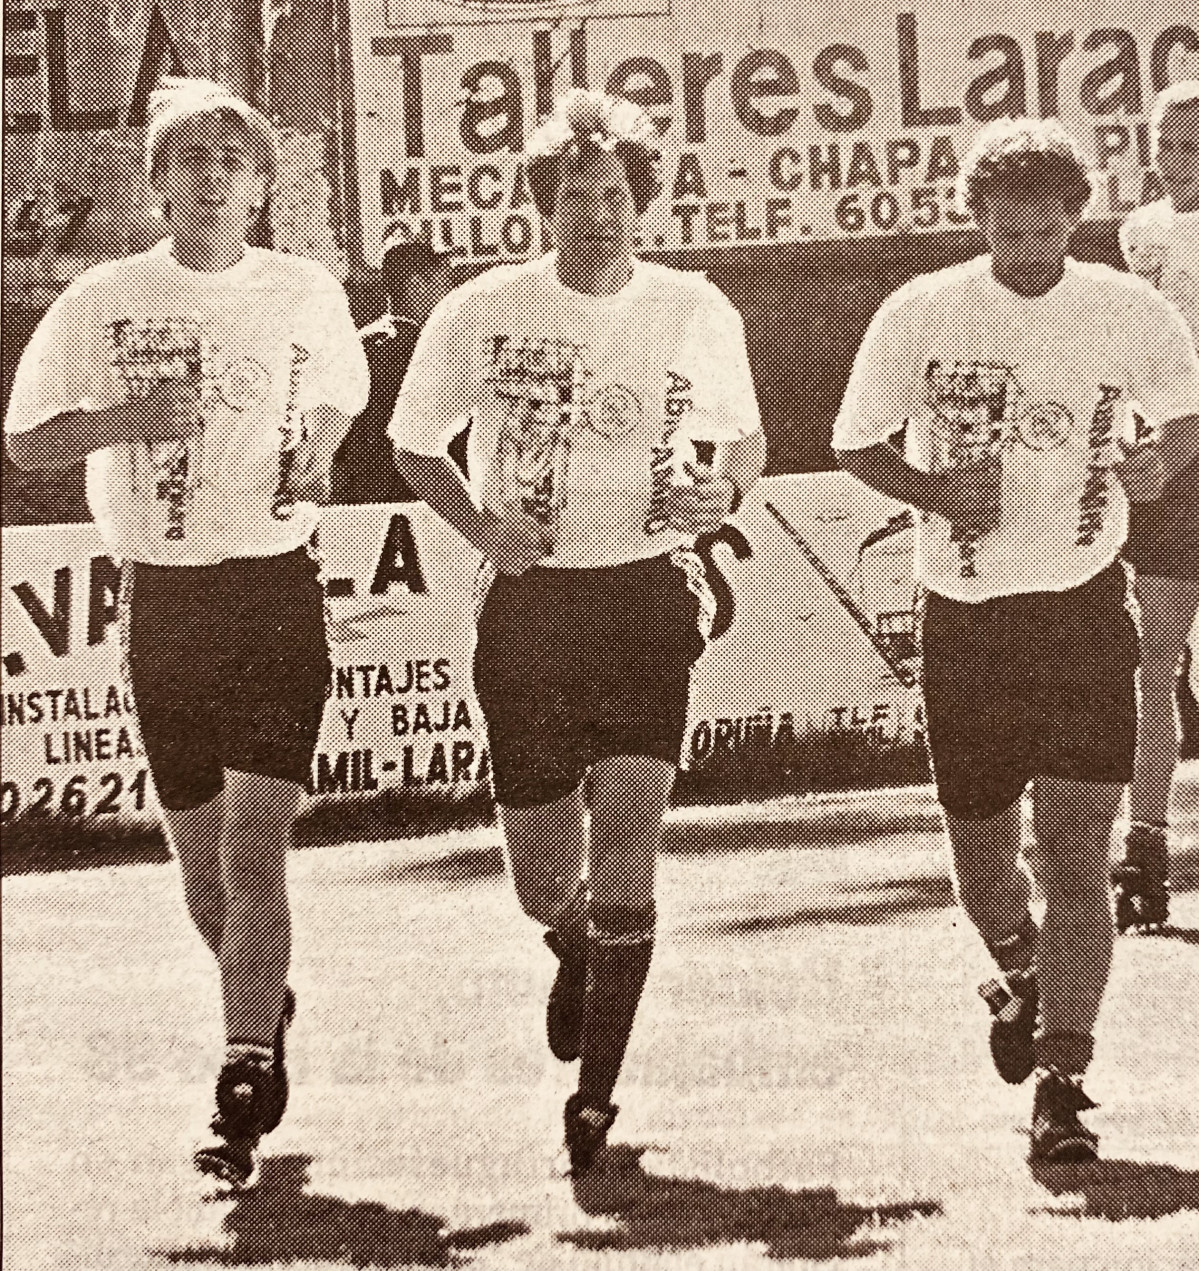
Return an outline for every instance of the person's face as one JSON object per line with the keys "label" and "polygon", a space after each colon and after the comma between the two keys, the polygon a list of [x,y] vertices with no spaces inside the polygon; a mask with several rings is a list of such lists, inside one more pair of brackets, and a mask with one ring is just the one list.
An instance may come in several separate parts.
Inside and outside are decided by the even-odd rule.
{"label": "person's face", "polygon": [[570,264],[598,270],[631,253],[634,243],[638,218],[624,165],[615,154],[588,150],[582,157],[566,156],[562,160],[554,210],[548,221],[560,258]]}
{"label": "person's face", "polygon": [[985,197],[978,211],[977,220],[986,237],[991,254],[994,277],[1019,295],[1034,297],[1047,293],[1062,276],[1068,244],[1081,219],[1081,213],[1068,210],[1062,196],[1057,194],[1035,194],[1027,197],[996,193]]}
{"label": "person's face", "polygon": [[1190,212],[1199,210],[1199,102],[1169,107],[1164,115],[1157,139],[1156,152],[1157,167],[1167,194],[1177,211]]}
{"label": "person's face", "polygon": [[182,122],[168,138],[153,179],[154,188],[168,205],[170,223],[176,235],[218,243],[242,243],[251,223],[266,201],[267,179],[254,143],[241,123],[224,121],[217,113],[198,115]]}

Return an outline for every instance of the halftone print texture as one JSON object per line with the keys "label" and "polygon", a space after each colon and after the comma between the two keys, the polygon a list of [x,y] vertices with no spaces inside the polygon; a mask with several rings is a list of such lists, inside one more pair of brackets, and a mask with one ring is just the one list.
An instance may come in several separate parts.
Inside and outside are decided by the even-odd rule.
{"label": "halftone print texture", "polygon": [[[1066,256],[1091,179],[1081,150],[1043,120],[997,126],[972,160],[926,192],[953,236],[894,235],[835,270],[806,236],[659,259],[636,243],[642,202],[662,194],[690,233],[747,224],[734,199],[716,216],[661,180],[655,140],[663,110],[749,182],[747,160],[717,127],[716,99],[789,145],[813,111],[848,160],[862,108],[863,54],[833,36],[798,62],[763,48],[766,9],[749,11],[721,51],[686,53],[677,85],[639,40],[672,5],[506,0],[391,0],[377,18],[407,116],[394,152],[435,135],[427,117],[446,100],[484,120],[516,82],[521,114],[483,158],[517,151],[533,129],[545,162],[520,204],[554,251],[468,271],[424,324],[396,400],[389,445],[426,462],[467,436],[461,531],[483,525],[496,552],[480,573],[474,669],[498,814],[455,802],[441,832],[291,850],[329,686],[328,638],[312,543],[337,441],[318,418],[362,411],[369,378],[347,296],[325,265],[354,257],[347,288],[363,308],[362,243],[334,241],[329,191],[352,186],[355,136],[334,136],[327,121],[355,114],[332,86],[355,62],[326,6],[270,4],[237,22],[266,35],[285,158],[306,126],[320,165],[274,194],[277,245],[183,265],[165,244],[100,265],[55,301],[17,371],[5,427],[65,446],[41,425],[66,416],[107,544],[127,570],[122,637],[172,860],[4,874],[5,1258],[14,1270],[249,1266],[746,1271],[826,1266],[1191,1271],[1199,1241],[1199,1133],[1194,1114],[1199,873],[1195,844],[1169,840],[1169,921],[1124,924],[1163,938],[1114,940],[1111,845],[1132,799],[1123,888],[1140,886],[1137,828],[1164,829],[1178,751],[1195,758],[1195,701],[1177,667],[1198,596],[1193,466],[1162,481],[1199,420],[1197,206],[1187,206],[1192,107],[1163,115],[1154,147],[1171,193],[1128,218],[1128,273]],[[754,501],[763,416],[775,472],[830,465],[832,446],[863,481],[879,448],[906,483],[917,578],[904,560],[902,628],[866,633],[888,688],[919,678],[924,697],[908,767],[937,786],[693,808],[694,773],[675,783],[695,680],[739,621],[736,566],[765,568],[762,546],[725,521],[735,501]],[[743,752],[803,788],[894,768],[856,734],[776,746],[786,701],[719,702],[772,744]],[[1091,101],[1129,79],[1122,13],[1096,0],[1036,36],[1039,90],[1074,56],[1111,49],[1111,77],[1086,82]],[[941,88],[902,13],[895,94],[934,121]],[[174,0],[145,15],[156,58],[176,69],[207,45],[163,34],[221,18]],[[787,628],[794,700],[830,660],[781,604],[764,633]],[[855,597],[773,505],[786,571],[815,569],[841,605]],[[587,30],[603,20],[637,33],[620,70],[587,62]],[[499,31],[474,83],[443,68],[450,49]],[[565,84],[620,80],[647,108],[589,91],[544,123]],[[96,11],[114,41],[144,23],[123,0]],[[1003,17],[976,56],[1020,60]],[[775,182],[825,161],[804,135]],[[513,17],[535,20],[529,57],[502,34]],[[455,198],[452,156],[420,155],[443,173],[439,198]],[[1199,46],[1193,16],[1178,7],[1176,44]],[[51,14],[57,60],[73,47]],[[85,107],[54,92],[56,119]],[[404,645],[396,662],[441,652]],[[174,185],[167,221],[187,211]]]}

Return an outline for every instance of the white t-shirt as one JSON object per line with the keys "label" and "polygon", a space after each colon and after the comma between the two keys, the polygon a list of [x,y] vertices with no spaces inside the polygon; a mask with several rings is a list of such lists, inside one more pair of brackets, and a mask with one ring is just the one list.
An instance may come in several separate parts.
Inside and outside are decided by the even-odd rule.
{"label": "white t-shirt", "polygon": [[1187,213],[1176,212],[1168,199],[1162,199],[1138,208],[1130,214],[1120,229],[1120,243],[1129,268],[1158,288],[1181,312],[1189,325],[1194,340],[1199,345],[1199,211]]}
{"label": "white t-shirt", "polygon": [[659,512],[673,471],[697,455],[688,441],[724,445],[761,430],[740,316],[720,291],[701,275],[635,260],[631,281],[613,296],[582,295],[560,283],[554,252],[531,262],[495,268],[455,290],[435,309],[421,334],[397,401],[389,433],[399,448],[437,456],[470,419],[472,426],[468,451],[470,483],[477,505],[499,513],[506,504],[518,503],[553,527],[554,551],[545,564],[566,567],[612,565],[669,551],[689,540],[666,526]]}
{"label": "white t-shirt", "polygon": [[985,456],[995,456],[1003,469],[999,526],[980,536],[960,531],[939,515],[917,517],[916,575],[928,588],[954,599],[978,601],[1007,594],[1068,589],[1083,584],[1115,559],[1127,534],[1128,502],[1111,466],[1120,460],[1118,439],[1130,440],[1127,403],[1135,398],[1156,419],[1170,419],[1199,409],[1199,364],[1187,329],[1173,308],[1141,280],[1106,268],[1067,260],[1063,279],[1044,297],[1025,299],[994,280],[989,256],[918,278],[901,288],[877,311],[859,351],[835,427],[833,446],[844,451],[879,445],[906,423],[906,461],[921,471],[938,471]]}
{"label": "white t-shirt", "polygon": [[79,276],[50,307],[21,357],[4,426],[9,433],[25,432],[65,411],[116,404],[163,378],[199,376],[202,388],[203,434],[186,442],[116,445],[90,454],[87,465],[87,497],[101,533],[115,556],[160,565],[201,565],[241,556],[269,556],[293,550],[311,537],[319,514],[315,504],[297,504],[289,520],[271,514],[281,475],[281,451],[299,438],[303,413],[324,404],[352,416],[366,406],[370,376],[343,290],[326,268],[303,258],[247,247],[241,262],[221,272],[187,270],[172,257],[168,239],[145,253],[100,264]]}

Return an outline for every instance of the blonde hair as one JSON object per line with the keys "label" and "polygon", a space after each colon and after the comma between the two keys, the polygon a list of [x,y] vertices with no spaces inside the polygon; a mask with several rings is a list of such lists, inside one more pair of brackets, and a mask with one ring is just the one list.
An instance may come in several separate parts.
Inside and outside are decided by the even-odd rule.
{"label": "blonde hair", "polygon": [[528,185],[537,209],[544,217],[553,214],[562,163],[570,158],[577,162],[587,152],[613,153],[624,166],[637,214],[641,215],[662,190],[660,137],[656,125],[641,107],[622,97],[576,87],[567,91],[556,103],[552,113],[530,134],[525,148]]}
{"label": "blonde hair", "polygon": [[207,79],[166,76],[149,96],[146,144],[146,170],[152,180],[161,166],[166,149],[179,127],[197,116],[215,114],[224,121],[241,123],[257,149],[262,167],[268,178],[268,187],[274,185],[278,171],[279,151],[274,129],[266,115],[234,94],[225,86]]}

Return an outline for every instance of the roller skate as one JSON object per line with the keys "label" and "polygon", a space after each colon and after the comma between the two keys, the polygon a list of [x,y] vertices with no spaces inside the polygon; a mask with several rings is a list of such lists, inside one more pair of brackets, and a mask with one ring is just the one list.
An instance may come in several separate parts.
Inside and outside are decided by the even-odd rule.
{"label": "roller skate", "polygon": [[280,1094],[271,1050],[247,1049],[227,1059],[218,1078],[216,1090],[217,1113],[209,1125],[218,1142],[198,1149],[193,1158],[196,1169],[219,1180],[234,1190],[247,1190],[256,1184],[259,1171],[259,1145],[268,1125],[277,1125],[282,1115]]}
{"label": "roller skate", "polygon": [[550,1050],[561,1062],[572,1062],[580,1056],[583,1009],[586,985],[588,940],[587,897],[586,886],[582,884],[563,910],[555,927],[545,934],[545,943],[559,959],[559,968],[547,1002],[547,1037]]}
{"label": "roller skate", "polygon": [[1079,1122],[1078,1113],[1098,1106],[1083,1091],[1080,1077],[1066,1075],[1053,1068],[1043,1068],[1038,1070],[1030,1139],[1029,1162],[1035,1164],[1077,1164],[1097,1160],[1099,1136]]}
{"label": "roller skate", "polygon": [[1036,1067],[1034,1037],[1039,1007],[1039,991],[1035,962],[1035,955],[1039,931],[1031,915],[1026,915],[1024,924],[1016,934],[1004,940],[989,942],[988,946],[1002,975],[981,985],[978,990],[991,1011],[990,1049],[996,1071],[1006,1083],[1016,1085],[1022,1084]]}
{"label": "roller skate", "polygon": [[608,1133],[617,1116],[618,1108],[611,1104],[601,1108],[593,1108],[585,1105],[577,1092],[568,1099],[564,1113],[566,1147],[569,1155],[571,1176],[577,1179],[587,1174],[606,1145]]}
{"label": "roller skate", "polygon": [[1113,870],[1113,880],[1115,884],[1115,918],[1118,931],[1124,933],[1131,929],[1146,933],[1159,932],[1168,919],[1169,889],[1169,857],[1167,831],[1164,827],[1134,821],[1127,832],[1123,857]]}

